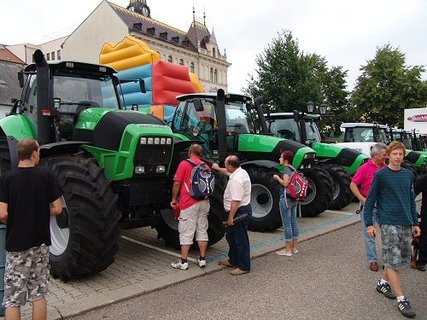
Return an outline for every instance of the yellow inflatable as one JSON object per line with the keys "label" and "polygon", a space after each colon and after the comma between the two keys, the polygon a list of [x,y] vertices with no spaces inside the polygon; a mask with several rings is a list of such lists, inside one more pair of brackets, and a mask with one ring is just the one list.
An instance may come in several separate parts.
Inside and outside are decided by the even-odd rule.
{"label": "yellow inflatable", "polygon": [[160,60],[160,55],[157,51],[150,49],[146,43],[141,40],[126,35],[123,40],[116,44],[109,42],[105,43],[102,48],[99,60],[101,64],[107,65],[112,67],[118,71],[124,70],[135,67],[156,62]]}
{"label": "yellow inflatable", "polygon": [[197,93],[203,93],[204,91],[204,89],[197,75],[191,72],[189,73],[190,79]]}

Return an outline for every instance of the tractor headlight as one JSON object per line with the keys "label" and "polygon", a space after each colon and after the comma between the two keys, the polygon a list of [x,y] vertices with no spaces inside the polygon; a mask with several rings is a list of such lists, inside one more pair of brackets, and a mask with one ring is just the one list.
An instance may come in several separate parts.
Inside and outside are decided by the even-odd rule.
{"label": "tractor headlight", "polygon": [[135,166],[135,174],[141,174],[145,173],[145,167],[143,166]]}
{"label": "tractor headlight", "polygon": [[160,138],[156,137],[155,139],[154,137],[154,144],[158,145],[159,143],[160,145]]}
{"label": "tractor headlight", "polygon": [[165,166],[163,165],[158,165],[156,168],[156,173],[164,173],[165,171]]}
{"label": "tractor headlight", "polygon": [[147,144],[153,144],[154,139],[151,137],[147,139]]}
{"label": "tractor headlight", "polygon": [[163,145],[167,144],[166,143],[166,138],[161,138],[160,140],[160,144]]}
{"label": "tractor headlight", "polygon": [[147,138],[143,137],[140,139],[140,144],[144,144],[143,145],[147,144]]}

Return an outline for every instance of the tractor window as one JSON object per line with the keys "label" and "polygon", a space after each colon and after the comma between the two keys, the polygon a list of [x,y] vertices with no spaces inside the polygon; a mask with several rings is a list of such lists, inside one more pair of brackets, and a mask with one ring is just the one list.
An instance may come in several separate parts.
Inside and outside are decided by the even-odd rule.
{"label": "tractor window", "polygon": [[301,139],[300,138],[298,126],[296,122],[292,118],[289,118],[285,119],[276,119],[270,123],[270,132],[281,138],[287,139],[295,141],[300,141]]}
{"label": "tractor window", "polygon": [[247,109],[245,103],[238,101],[233,102],[227,102],[226,106],[226,123],[227,131],[231,132],[242,133],[255,133],[254,126],[250,113]]}
{"label": "tractor window", "polygon": [[355,127],[353,128],[345,128],[345,132],[344,139],[345,142],[374,142],[374,137],[373,128],[369,127]]}
{"label": "tractor window", "polygon": [[54,79],[54,98],[60,98],[63,105],[78,104],[83,102],[88,103],[93,106],[102,106],[102,107],[118,109],[119,107],[118,101],[115,92],[114,86],[111,78],[107,77],[103,78],[86,78],[78,77],[56,76]]}
{"label": "tractor window", "polygon": [[193,101],[188,101],[186,108],[184,107],[186,102],[181,102],[174,120],[174,126],[175,130],[183,132],[189,135],[192,139],[197,140],[203,143],[204,151],[207,154],[212,154],[213,150],[217,150],[217,136],[218,126],[216,117],[215,108],[213,101],[202,99],[203,111],[196,111]]}
{"label": "tractor window", "polygon": [[307,140],[309,141],[313,141],[320,142],[321,140],[320,132],[319,131],[315,122],[306,120],[305,124],[306,128]]}
{"label": "tractor window", "polygon": [[382,142],[387,144],[391,142],[391,140],[389,134],[388,134],[386,129],[379,129],[378,132],[379,130],[378,136],[376,136],[375,142]]}

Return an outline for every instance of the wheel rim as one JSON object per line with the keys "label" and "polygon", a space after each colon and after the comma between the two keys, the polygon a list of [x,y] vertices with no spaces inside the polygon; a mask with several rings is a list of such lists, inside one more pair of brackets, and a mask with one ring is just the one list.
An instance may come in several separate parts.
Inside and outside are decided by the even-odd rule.
{"label": "wheel rim", "polygon": [[273,197],[271,193],[268,188],[263,185],[259,184],[252,184],[251,189],[251,198],[252,216],[255,218],[262,218],[268,215],[271,211],[273,207]]}
{"label": "wheel rim", "polygon": [[53,255],[57,256],[63,254],[67,247],[69,240],[69,227],[67,223],[66,227],[63,223],[57,222],[62,218],[68,222],[69,222],[68,217],[68,209],[64,197],[61,197],[61,201],[63,209],[63,213],[59,216],[51,216],[50,220],[51,242],[50,251]]}
{"label": "wheel rim", "polygon": [[178,230],[178,222],[174,217],[173,210],[169,208],[165,208],[167,209],[161,209],[160,211],[161,217],[164,223],[170,228],[174,230]]}
{"label": "wheel rim", "polygon": [[311,179],[307,177],[307,179],[309,182],[309,187],[307,191],[307,195],[304,201],[300,202],[301,205],[306,205],[312,202],[315,198],[317,194],[317,189],[315,183]]}

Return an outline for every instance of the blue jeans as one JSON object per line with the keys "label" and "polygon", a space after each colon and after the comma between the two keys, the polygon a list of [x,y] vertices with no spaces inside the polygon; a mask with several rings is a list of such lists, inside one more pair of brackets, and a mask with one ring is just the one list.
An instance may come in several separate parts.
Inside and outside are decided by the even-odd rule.
{"label": "blue jeans", "polygon": [[[362,224],[362,227],[364,235],[364,240],[366,255],[367,260],[369,263],[378,261],[377,256],[376,239],[372,237],[371,237],[367,234],[367,230],[365,225],[364,216],[364,207],[362,207],[360,211],[360,216]],[[377,215],[377,210],[375,207],[373,210],[372,216],[372,220],[374,224],[378,224]]]}
{"label": "blue jeans", "polygon": [[281,195],[280,197],[279,206],[282,221],[284,228],[284,239],[286,243],[290,243],[294,240],[298,240],[299,232],[297,221],[296,212],[297,207],[296,203],[288,199],[286,204],[285,197]]}
{"label": "blue jeans", "polygon": [[247,218],[231,226],[226,227],[226,239],[228,243],[229,247],[229,252],[228,254],[231,265],[236,266],[241,270],[250,271],[251,266],[250,257],[250,247],[248,233],[248,218]]}

